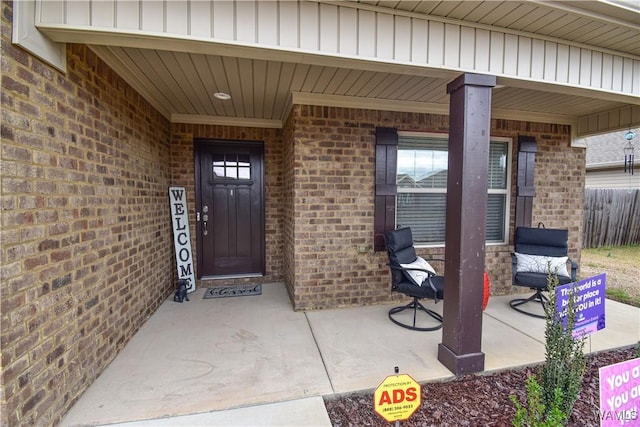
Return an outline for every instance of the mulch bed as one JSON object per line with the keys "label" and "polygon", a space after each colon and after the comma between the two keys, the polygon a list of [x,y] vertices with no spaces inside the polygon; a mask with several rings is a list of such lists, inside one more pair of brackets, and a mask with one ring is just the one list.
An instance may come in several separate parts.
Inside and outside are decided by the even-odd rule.
{"label": "mulch bed", "polygon": [[[508,396],[515,395],[524,403],[526,396],[525,381],[527,376],[535,372],[535,366],[518,369],[507,370],[491,374],[467,375],[448,381],[426,383],[422,385],[422,404],[409,420],[400,422],[402,426],[509,426],[516,411]],[[635,346],[630,348],[615,350],[590,355],[582,388],[568,423],[569,426],[599,426],[599,385],[598,368],[631,359],[636,357]],[[325,404],[333,426],[389,426],[390,424],[373,411],[373,391],[325,397]]]}

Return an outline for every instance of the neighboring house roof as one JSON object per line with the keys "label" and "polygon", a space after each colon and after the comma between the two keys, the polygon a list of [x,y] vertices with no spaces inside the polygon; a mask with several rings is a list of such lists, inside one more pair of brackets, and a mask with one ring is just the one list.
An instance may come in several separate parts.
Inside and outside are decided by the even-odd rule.
{"label": "neighboring house roof", "polygon": [[[619,168],[623,168],[625,155],[624,148],[628,142],[624,137],[628,130],[623,131],[598,135],[586,138],[586,165],[587,171],[596,169]],[[636,158],[640,158],[640,130],[636,129],[630,129],[636,133],[636,137],[631,141],[635,149]]]}
{"label": "neighboring house roof", "polygon": [[[436,169],[426,172],[419,174],[421,175],[414,176],[410,174],[403,173],[398,175],[397,183],[400,185],[404,184],[412,187],[421,188],[433,188],[433,179],[435,178],[437,181],[446,183],[447,173],[447,169]],[[442,175],[439,178],[438,175]]]}

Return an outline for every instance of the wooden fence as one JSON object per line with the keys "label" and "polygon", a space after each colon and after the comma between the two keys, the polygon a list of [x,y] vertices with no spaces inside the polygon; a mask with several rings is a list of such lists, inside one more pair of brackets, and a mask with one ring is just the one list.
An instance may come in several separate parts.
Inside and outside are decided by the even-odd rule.
{"label": "wooden fence", "polygon": [[616,246],[634,244],[640,244],[640,190],[614,189],[586,189],[585,200],[583,235],[583,248],[590,248],[606,246]]}

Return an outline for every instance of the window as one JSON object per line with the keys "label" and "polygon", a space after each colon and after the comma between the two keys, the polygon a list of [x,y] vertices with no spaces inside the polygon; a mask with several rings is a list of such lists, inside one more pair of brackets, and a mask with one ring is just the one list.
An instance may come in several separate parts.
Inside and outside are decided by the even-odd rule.
{"label": "window", "polygon": [[[405,133],[399,133],[398,138],[397,171],[396,175],[397,191],[396,226],[411,226],[415,243],[419,245],[444,245],[445,237],[448,148],[448,137],[444,135]],[[489,154],[488,193],[486,232],[486,242],[491,243],[505,243],[508,214],[510,151],[510,140],[505,138],[491,138]]]}
{"label": "window", "polygon": [[213,158],[213,181],[245,181],[251,179],[251,167],[249,155],[239,154],[215,154]]}

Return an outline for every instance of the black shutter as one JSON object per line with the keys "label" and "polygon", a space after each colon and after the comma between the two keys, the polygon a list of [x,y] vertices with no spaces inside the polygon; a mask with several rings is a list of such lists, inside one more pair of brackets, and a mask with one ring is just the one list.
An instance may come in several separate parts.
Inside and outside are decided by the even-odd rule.
{"label": "black shutter", "polygon": [[535,158],[537,147],[535,137],[527,136],[518,136],[518,164],[517,177],[516,214],[515,223],[515,227],[530,227],[532,222],[532,213],[533,199],[535,195],[535,184],[534,180],[535,176]]}
{"label": "black shutter", "polygon": [[377,127],[376,130],[376,167],[374,213],[374,251],[385,251],[384,238],[384,232],[395,228],[396,205],[397,183],[396,185],[397,159],[398,133],[396,128]]}

